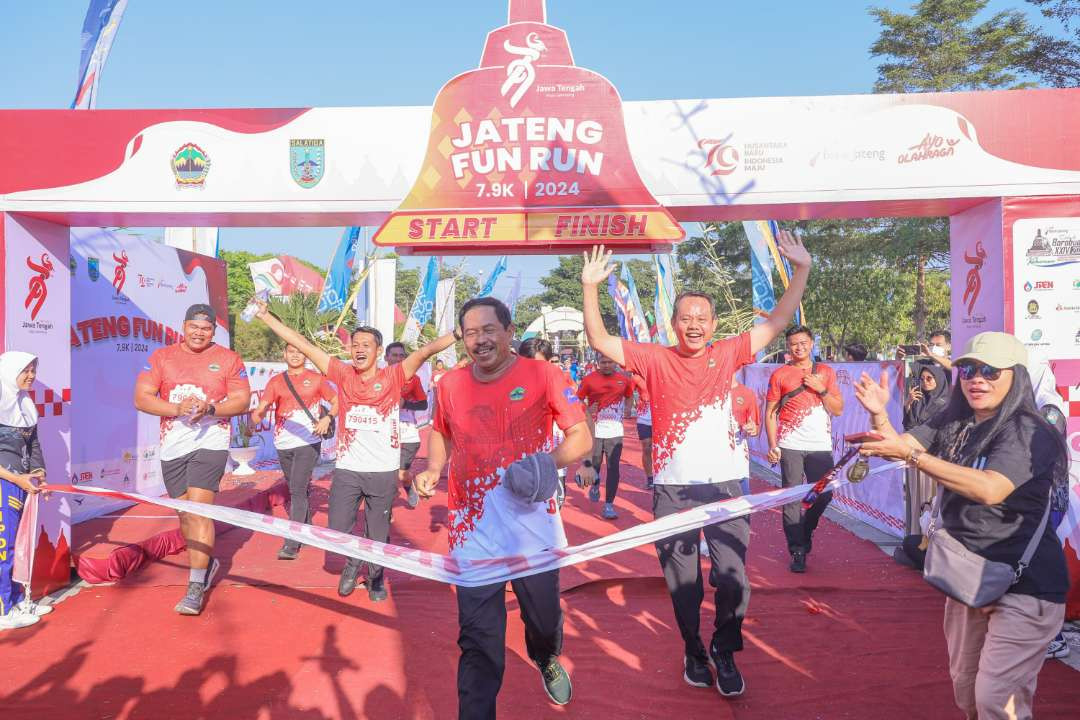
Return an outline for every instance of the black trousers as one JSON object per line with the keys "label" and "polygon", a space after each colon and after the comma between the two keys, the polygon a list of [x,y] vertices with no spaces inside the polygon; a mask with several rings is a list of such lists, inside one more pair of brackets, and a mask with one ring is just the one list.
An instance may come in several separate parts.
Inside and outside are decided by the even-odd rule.
{"label": "black trousers", "polygon": [[[380,472],[359,472],[337,468],[333,473],[329,504],[329,527],[334,530],[349,533],[354,527],[360,503],[364,503],[365,517],[364,537],[381,542],[388,542],[390,532],[391,508],[398,489],[398,473],[397,469]],[[376,584],[381,580],[383,571],[381,567],[367,562],[367,575],[369,583]],[[348,564],[355,567],[361,564],[359,560],[350,557]]]}
{"label": "black trousers", "polygon": [[[473,588],[460,587],[456,588],[459,619],[459,645],[461,652],[458,668],[459,719],[464,720],[488,720],[496,718],[496,699],[501,686],[505,667],[505,643],[506,625],[505,582]],[[528,655],[537,665],[543,665],[561,653],[563,638],[558,569],[511,581],[511,586],[519,602],[521,616],[525,626],[525,636]]]}
{"label": "black trousers", "polygon": [[309,496],[312,473],[319,459],[321,442],[294,448],[277,451],[281,468],[287,483],[290,493],[289,520],[310,524],[310,509]]}
{"label": "black trousers", "polygon": [[[803,513],[800,500],[783,506],[783,524],[789,552],[806,551],[809,543],[823,513],[831,501],[833,492],[823,492],[811,507]],[[804,451],[781,448],[781,480],[784,488],[802,484],[804,473],[807,482],[815,482],[833,467],[834,461],[831,451]]]}
{"label": "black trousers", "polygon": [[613,503],[616,497],[620,478],[620,462],[623,445],[623,436],[612,438],[594,438],[592,460],[597,476],[597,482],[599,482],[601,464],[605,455],[607,459],[607,470],[605,492],[605,503]]}
{"label": "black trousers", "polygon": [[[702,657],[705,651],[699,633],[701,603],[704,597],[703,579],[699,555],[700,537],[703,532],[708,545],[711,564],[709,580],[714,589],[715,616],[712,646],[715,651],[740,651],[743,647],[741,628],[750,599],[750,587],[746,577],[745,560],[750,534],[750,517],[745,516],[666,538],[656,543],[657,552],[687,655]],[[690,508],[743,495],[739,480],[724,483],[693,485],[675,485],[661,484],[654,487],[654,517],[659,518]]]}

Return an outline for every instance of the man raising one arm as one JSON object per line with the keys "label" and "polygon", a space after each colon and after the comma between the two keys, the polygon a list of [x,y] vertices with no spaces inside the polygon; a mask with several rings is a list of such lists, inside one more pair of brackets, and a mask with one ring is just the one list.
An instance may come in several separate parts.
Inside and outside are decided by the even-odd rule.
{"label": "man raising one arm", "polygon": [[[590,346],[644,379],[651,403],[653,428],[654,509],[658,518],[692,507],[742,495],[740,483],[748,464],[736,442],[739,429],[732,414],[731,391],[735,371],[753,360],[754,353],[768,345],[790,321],[805,289],[811,260],[801,241],[784,230],[779,237],[779,250],[794,266],[791,283],[768,320],[747,333],[710,344],[718,324],[711,297],[689,291],[676,298],[672,320],[678,343],[673,348],[630,342],[607,334],[600,312],[598,286],[615,270],[602,246],[586,256],[582,274],[585,328]],[[709,652],[717,670],[716,685],[722,696],[742,694],[746,686],[734,662],[734,652],[742,649],[741,624],[747,608],[750,590],[745,571],[745,554],[749,539],[749,517],[743,517],[703,528],[712,564],[716,621]],[[699,634],[700,605],[704,596],[699,556],[700,531],[694,530],[655,543],[685,647],[684,680],[693,686],[706,687],[714,683],[709,661]]]}
{"label": "man raising one arm", "polygon": [[[284,341],[299,350],[337,386],[340,408],[336,467],[333,474],[329,504],[329,528],[347,533],[352,531],[360,503],[364,504],[366,522],[364,536],[380,542],[388,542],[393,499],[396,495],[401,452],[398,426],[403,387],[425,361],[454,342],[454,334],[447,334],[418,349],[397,364],[380,369],[376,363],[381,353],[382,335],[376,328],[361,326],[353,331],[350,344],[351,366],[333,357],[272,315],[263,302],[257,300],[259,307],[257,316]],[[369,563],[367,581],[369,599],[375,603],[387,598],[382,568]],[[361,562],[349,558],[339,580],[338,595],[347,596],[355,589]]]}

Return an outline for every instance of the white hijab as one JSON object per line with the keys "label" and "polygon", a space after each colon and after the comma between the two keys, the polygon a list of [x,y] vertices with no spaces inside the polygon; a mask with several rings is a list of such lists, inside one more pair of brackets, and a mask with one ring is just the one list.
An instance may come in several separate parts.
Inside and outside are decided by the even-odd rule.
{"label": "white hijab", "polygon": [[18,351],[11,351],[0,354],[0,424],[11,426],[28,428],[36,425],[38,418],[36,407],[27,392],[20,390],[17,384],[17,377],[38,357],[30,353]]}
{"label": "white hijab", "polygon": [[1035,403],[1038,409],[1051,405],[1057,408],[1061,413],[1067,417],[1066,405],[1057,390],[1057,383],[1048,358],[1044,352],[1030,352],[1027,365],[1035,396]]}

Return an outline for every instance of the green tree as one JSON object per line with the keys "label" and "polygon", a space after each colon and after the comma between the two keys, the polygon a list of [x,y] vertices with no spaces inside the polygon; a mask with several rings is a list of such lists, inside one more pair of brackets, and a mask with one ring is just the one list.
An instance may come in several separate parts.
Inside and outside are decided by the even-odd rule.
{"label": "green tree", "polygon": [[1039,34],[1029,52],[1024,59],[1024,66],[1045,84],[1055,87],[1080,87],[1080,0],[1028,0],[1029,3],[1037,7],[1046,18],[1058,21],[1065,36],[1060,37],[1044,32]]}

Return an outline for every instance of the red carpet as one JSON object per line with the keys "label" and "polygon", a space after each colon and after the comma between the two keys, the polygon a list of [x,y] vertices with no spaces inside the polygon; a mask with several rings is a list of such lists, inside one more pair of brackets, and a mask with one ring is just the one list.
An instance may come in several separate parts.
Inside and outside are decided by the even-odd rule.
{"label": "red carpet", "polygon": [[[0,634],[6,679],[0,697],[5,718],[225,718],[254,719],[455,718],[456,610],[452,587],[391,573],[389,602],[371,605],[362,589],[346,600],[335,595],[340,558],[306,548],[295,563],[275,560],[280,540],[238,529],[218,538],[225,572],[200,618],[179,617],[172,611],[188,576],[183,553],[155,562],[112,586],[86,588],[34,627]],[[807,575],[788,573],[778,510],[755,515],[749,565],[753,586],[744,652],[737,656],[748,686],[745,696],[726,702],[714,690],[689,688],[681,679],[681,644],[652,548],[642,548],[562,572],[566,633],[564,660],[574,679],[574,701],[564,709],[549,705],[524,651],[523,629],[511,594],[506,677],[500,699],[500,716],[508,718],[904,718],[955,718],[941,626],[942,598],[911,571],[900,568],[871,544],[826,521],[817,536]],[[573,543],[649,518],[634,439],[628,438],[619,520],[612,524],[597,518],[598,509],[573,486],[564,513]],[[412,511],[400,502],[394,513],[394,541],[446,551],[444,494]],[[1080,684],[1073,670],[1053,660],[1041,672],[1036,707],[1037,718],[1076,717],[1080,711]],[[140,539],[136,517],[88,527],[86,538],[77,530],[75,545],[89,556],[103,557],[113,546]],[[313,495],[317,523],[324,524],[328,484],[323,480]],[[147,536],[170,528],[162,520],[146,519]],[[706,640],[711,629],[711,605],[705,604],[702,627]]]}

